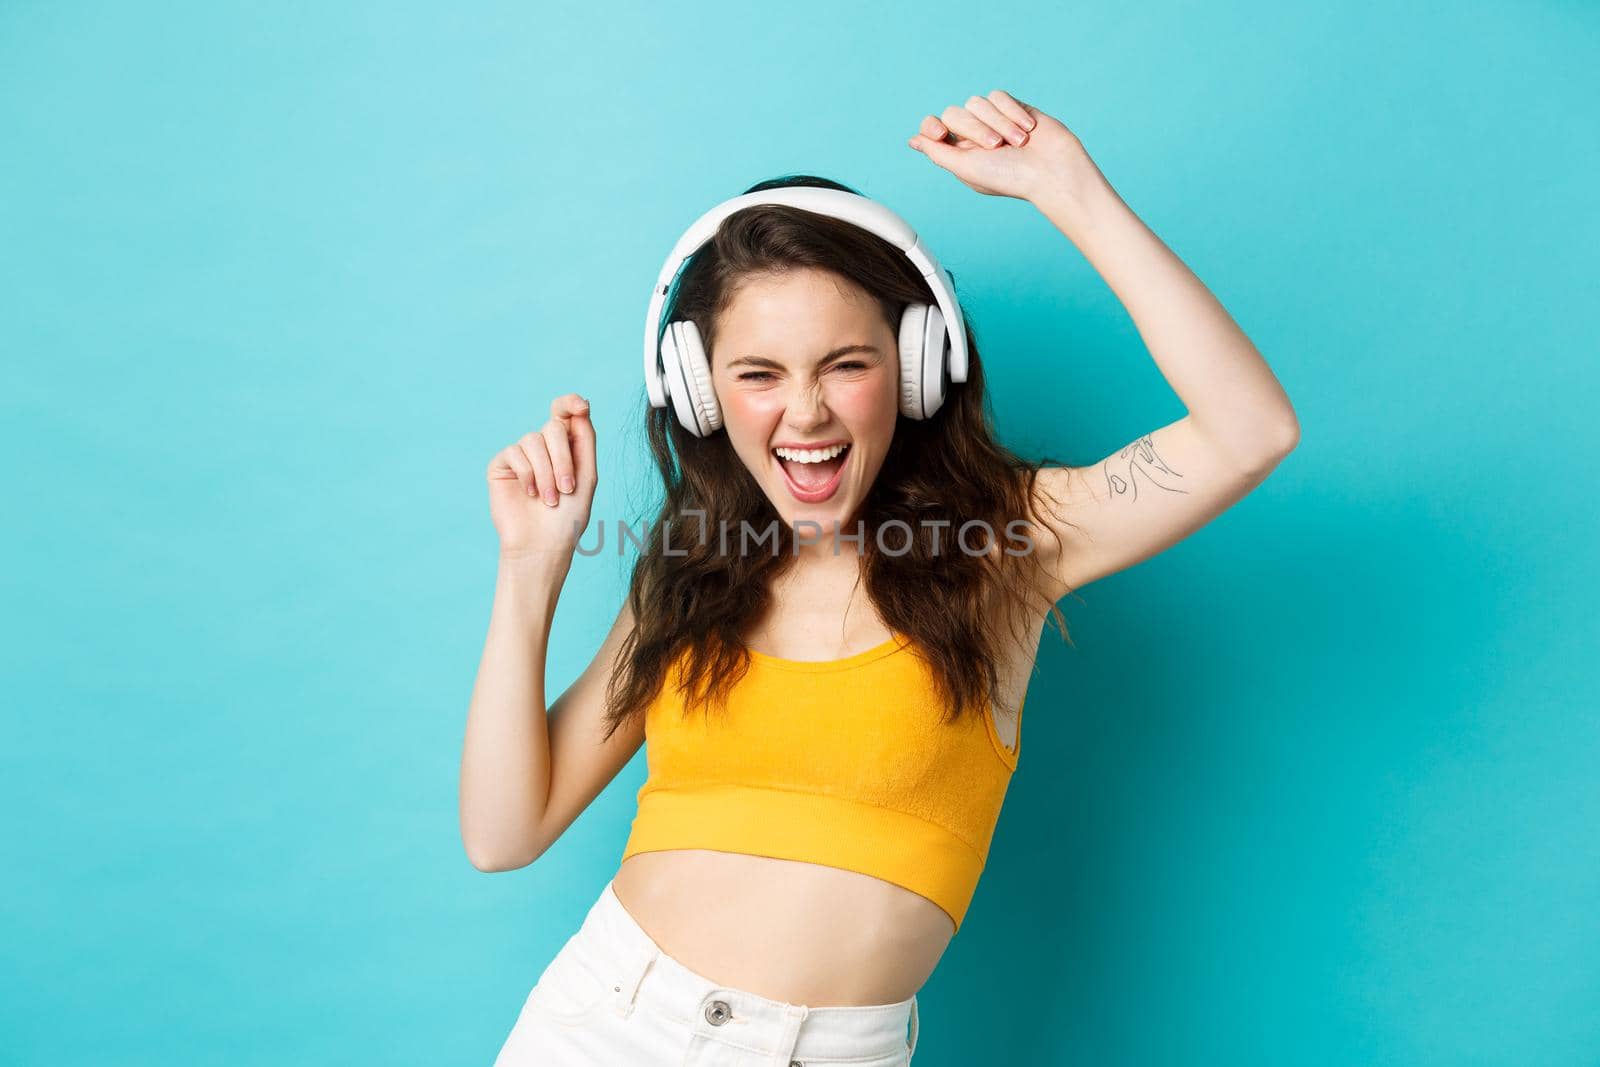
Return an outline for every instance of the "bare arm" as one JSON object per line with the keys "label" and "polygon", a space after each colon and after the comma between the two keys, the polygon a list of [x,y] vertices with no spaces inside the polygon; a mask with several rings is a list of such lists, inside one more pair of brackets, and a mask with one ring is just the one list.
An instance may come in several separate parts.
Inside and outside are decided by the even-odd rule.
{"label": "bare arm", "polygon": [[978,192],[1029,201],[1077,247],[1126,307],[1158,368],[1189,412],[1182,418],[1148,432],[1091,467],[1042,469],[1038,487],[1050,502],[1036,523],[1049,531],[1038,543],[1055,582],[1054,597],[1156,554],[1201,527],[1250,492],[1299,441],[1299,425],[1287,396],[1256,348],[1203,283],[1122,201],[1073,133],[1057,119],[999,89],[925,119],[909,144]]}
{"label": "bare arm", "polygon": [[505,870],[529,864],[548,795],[550,760],[544,681],[549,634],[562,580],[550,567],[502,561],[498,574],[491,619],[468,714],[462,757],[459,796],[461,834],[469,860],[480,870]]}
{"label": "bare arm", "polygon": [[1156,364],[1189,412],[1180,419],[1145,434],[1088,468],[1048,468],[1040,472],[1041,487],[1063,511],[1047,510],[1044,521],[1056,536],[1044,538],[1049,568],[1057,580],[1056,596],[1152,557],[1204,526],[1257,487],[1299,441],[1298,421],[1283,388],[1251,341],[1200,279],[1133,213],[1084,155],[1071,181],[1045,182],[1034,197],[1037,208],[1080,250],[1126,307]]}
{"label": "bare arm", "polygon": [[1255,346],[1201,280],[1144,224],[1095,169],[1091,179],[1045,184],[1036,194],[1035,205],[1081,252],[1125,306],[1159,370],[1185,406],[1194,439],[1216,450],[1215,463],[1237,470],[1254,470],[1290,451],[1298,440],[1299,424],[1286,394]]}
{"label": "bare arm", "polygon": [[493,608],[466,724],[458,797],[461,835],[470,862],[481,871],[504,871],[528,865],[550,846],[638,750],[643,738],[642,723],[634,721],[602,739],[606,695],[619,650],[632,628],[632,615],[625,603],[596,657],[553,705],[546,702],[545,679],[551,624],[579,534],[587,525],[596,481],[595,444],[586,402],[572,393],[552,403],[552,418],[541,431],[528,434],[496,455],[488,467],[490,505],[502,545]]}

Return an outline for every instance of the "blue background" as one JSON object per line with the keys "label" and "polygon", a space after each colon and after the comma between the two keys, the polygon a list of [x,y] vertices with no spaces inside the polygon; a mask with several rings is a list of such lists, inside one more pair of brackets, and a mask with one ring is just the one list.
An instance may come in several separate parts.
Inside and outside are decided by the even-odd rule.
{"label": "blue background", "polygon": [[[1596,263],[1600,14],[1584,3],[981,5],[671,5],[85,4],[11,1],[0,6],[0,437],[4,465],[0,917],[0,1047],[8,1064],[489,1064],[532,983],[616,867],[645,767],[642,753],[538,864],[508,875],[475,872],[458,841],[456,791],[462,727],[492,598],[496,548],[481,477],[492,453],[543,421],[557,392],[590,396],[602,442],[598,516],[628,515],[645,481],[638,354],[647,291],[667,250],[693,216],[756,180],[796,170],[836,177],[902,212],[959,277],[1008,444],[1087,463],[1183,413],[1120,305],[1078,252],[1027,203],[979,196],[903,144],[923,116],[1000,86],[1067,122],[1129,204],[1211,286],[1285,383],[1302,425],[1301,446],[1252,496],[1169,552],[1063,602],[1077,650],[1047,632],[1024,723],[1022,759],[971,916],[923,994],[919,1064],[1593,1064],[1600,1061],[1600,720],[1596,716]],[[557,694],[592,656],[622,596],[626,559],[578,559],[557,616],[548,681]]]}

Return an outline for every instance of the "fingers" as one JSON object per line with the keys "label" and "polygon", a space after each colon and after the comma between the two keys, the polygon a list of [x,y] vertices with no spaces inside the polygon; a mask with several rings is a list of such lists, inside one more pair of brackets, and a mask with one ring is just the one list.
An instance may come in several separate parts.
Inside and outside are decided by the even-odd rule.
{"label": "fingers", "polygon": [[556,397],[551,403],[551,414],[553,418],[563,418],[582,413],[587,413],[589,407],[588,401],[575,392]]}
{"label": "fingers", "polygon": [[995,148],[1000,146],[1003,140],[1000,135],[966,108],[952,105],[944,110],[939,117],[940,121],[951,131],[959,137],[986,148]]}
{"label": "fingers", "polygon": [[547,505],[554,505],[559,501],[555,483],[551,459],[547,448],[545,436],[542,432],[530,432],[519,439],[518,446],[532,467],[533,473],[533,483],[529,488],[529,495],[541,497]]}
{"label": "fingers", "polygon": [[1038,123],[1029,106],[1002,90],[996,89],[989,94],[989,100],[995,108],[1007,117],[1025,132],[1031,132]]}
{"label": "fingers", "polygon": [[588,401],[574,392],[557,398],[552,403],[552,418],[545,431],[556,486],[560,492],[569,494],[575,492],[580,478],[586,479],[592,476],[593,462],[593,428],[588,416]]}
{"label": "fingers", "polygon": [[559,505],[559,495],[592,490],[597,482],[595,433],[589,418],[589,404],[576,393],[557,397],[552,403],[552,417],[541,430],[526,434],[515,443],[496,454],[488,467],[489,480],[517,480],[525,494],[553,506]]}
{"label": "fingers", "polygon": [[503,480],[514,479],[518,481],[524,492],[531,496],[534,492],[533,467],[518,445],[514,444],[504,449],[493,458],[489,467],[488,476],[490,480]]}
{"label": "fingers", "polygon": [[951,136],[988,148],[996,148],[1008,141],[1019,148],[1027,142],[1028,134],[1038,125],[1033,109],[1002,90],[996,89],[987,97],[971,96],[964,106],[950,105],[940,116],[926,115],[919,127],[919,133],[930,141],[941,141]]}
{"label": "fingers", "polygon": [[994,102],[982,97],[974,96],[967,101],[966,107],[969,112],[982,121],[993,131],[1015,146],[1021,147],[1027,140],[1027,132],[1016,122],[1001,112]]}
{"label": "fingers", "polygon": [[571,438],[571,454],[577,486],[585,492],[592,492],[597,482],[596,434],[585,402],[583,411],[575,413],[570,420]]}
{"label": "fingers", "polygon": [[[573,461],[568,441],[567,424],[564,420],[552,419],[541,431],[551,463],[553,488],[560,493],[571,493],[575,487],[573,475]],[[546,494],[546,503],[550,502],[549,494]]]}

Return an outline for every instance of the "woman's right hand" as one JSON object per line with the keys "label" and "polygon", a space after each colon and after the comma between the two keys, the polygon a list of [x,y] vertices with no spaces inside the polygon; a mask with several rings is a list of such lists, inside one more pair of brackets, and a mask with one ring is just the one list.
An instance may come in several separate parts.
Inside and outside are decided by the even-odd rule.
{"label": "woman's right hand", "polygon": [[492,457],[487,472],[491,514],[499,539],[502,560],[545,560],[563,569],[570,564],[571,556],[588,523],[597,477],[595,437],[587,401],[574,392],[557,397],[551,404],[551,417],[541,429],[527,434]]}

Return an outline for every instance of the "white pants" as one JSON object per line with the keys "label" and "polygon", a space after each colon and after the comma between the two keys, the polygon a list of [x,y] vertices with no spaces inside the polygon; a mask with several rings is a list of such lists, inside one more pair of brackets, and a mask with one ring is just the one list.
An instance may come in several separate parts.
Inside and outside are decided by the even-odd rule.
{"label": "white pants", "polygon": [[539,977],[496,1061],[494,1067],[613,1067],[660,1064],[675,1067],[797,1067],[848,1064],[852,1067],[909,1067],[918,1029],[916,997],[885,1005],[807,1007],[768,999],[750,992],[718,984],[689,969],[661,950],[625,909],[608,881],[581,925]]}

